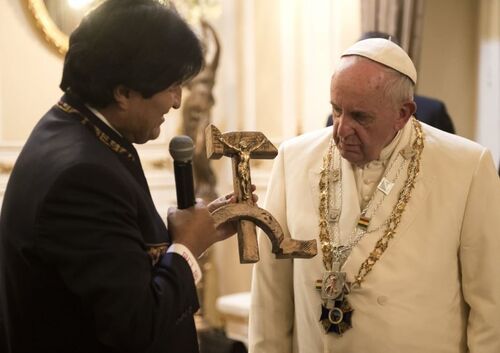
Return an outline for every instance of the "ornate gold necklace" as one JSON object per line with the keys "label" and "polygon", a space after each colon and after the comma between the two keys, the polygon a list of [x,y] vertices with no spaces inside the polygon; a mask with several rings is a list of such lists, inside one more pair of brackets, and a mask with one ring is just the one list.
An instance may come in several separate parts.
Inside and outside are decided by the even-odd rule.
{"label": "ornate gold necklace", "polygon": [[135,163],[135,158],[133,154],[125,147],[121,144],[113,139],[106,133],[96,125],[87,117],[77,109],[66,102],[59,101],[56,106],[59,109],[69,114],[74,114],[78,116],[82,125],[86,126],[95,134],[98,139],[110,149],[116,153],[124,156],[131,161]]}
{"label": "ornate gold necklace", "polygon": [[[353,287],[359,288],[365,277],[369,273],[388,247],[389,242],[395,235],[406,206],[410,199],[416,178],[419,172],[421,155],[424,147],[422,129],[420,124],[415,118],[411,122],[416,133],[416,137],[410,150],[404,149],[400,152],[405,159],[410,159],[407,171],[407,178],[389,218],[385,223],[386,227],[383,235],[378,241],[370,254],[361,265],[353,283],[347,282],[346,273],[341,271],[340,254],[345,253],[343,246],[335,246],[331,235],[328,221],[331,217],[329,196],[331,165],[335,148],[335,144],[331,141],[327,154],[323,157],[323,167],[321,171],[319,184],[320,194],[319,213],[320,217],[319,224],[319,235],[323,256],[323,262],[325,269],[322,280],[317,281],[316,287],[320,292],[323,303],[320,319],[326,333],[333,332],[340,335],[351,327],[351,321],[353,310],[347,300],[348,295]],[[333,170],[333,183],[341,183],[341,169]],[[359,227],[367,228],[368,219],[362,213],[358,222]],[[381,182],[386,182],[384,177]]]}

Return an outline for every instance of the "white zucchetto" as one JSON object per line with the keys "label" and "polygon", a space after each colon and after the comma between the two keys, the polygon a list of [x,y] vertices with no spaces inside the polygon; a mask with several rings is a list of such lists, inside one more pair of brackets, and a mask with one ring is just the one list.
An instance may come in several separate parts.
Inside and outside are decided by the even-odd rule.
{"label": "white zucchetto", "polygon": [[365,57],[389,67],[405,75],[411,79],[415,85],[417,81],[417,74],[416,69],[412,61],[408,55],[403,49],[393,42],[389,40],[381,38],[370,38],[357,42],[345,51],[341,56],[357,55],[360,56]]}

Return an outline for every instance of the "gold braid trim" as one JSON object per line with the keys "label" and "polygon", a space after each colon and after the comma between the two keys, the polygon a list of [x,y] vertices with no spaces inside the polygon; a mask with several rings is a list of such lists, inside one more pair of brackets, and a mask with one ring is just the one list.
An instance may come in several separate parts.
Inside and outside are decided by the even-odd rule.
{"label": "gold braid trim", "polygon": [[160,260],[163,255],[165,255],[170,245],[169,243],[160,243],[158,244],[146,244],[147,248],[148,255],[149,255],[151,260],[152,266],[155,266]]}
{"label": "gold braid trim", "polygon": [[320,217],[319,226],[319,236],[323,257],[323,263],[326,270],[331,272],[331,268],[333,259],[333,246],[328,226],[328,217],[330,200],[329,199],[329,183],[328,181],[331,163],[333,155],[334,145],[333,137],[330,141],[327,154],[323,158],[323,167],[320,174],[319,188],[320,192],[319,213]]}
{"label": "gold braid trim", "polygon": [[94,124],[85,116],[79,111],[67,103],[61,101],[55,106],[66,113],[71,114],[75,114],[79,116],[81,124],[86,126],[90,128],[94,133],[99,140],[115,153],[125,155],[130,161],[135,161],[135,157],[124,147],[119,143],[114,140],[108,135],[98,127]]}

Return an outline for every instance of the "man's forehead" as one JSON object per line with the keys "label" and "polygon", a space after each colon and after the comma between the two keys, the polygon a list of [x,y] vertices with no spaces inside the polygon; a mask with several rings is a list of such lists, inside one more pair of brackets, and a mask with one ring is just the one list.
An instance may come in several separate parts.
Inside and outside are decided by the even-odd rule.
{"label": "man's forehead", "polygon": [[359,64],[364,65],[381,65],[371,60],[361,56],[353,55],[348,55],[350,56],[345,56],[341,57],[337,66],[335,72],[341,71],[348,68],[355,66]]}
{"label": "man's forehead", "polygon": [[334,86],[334,82],[338,81],[340,77],[346,80],[358,80],[360,83],[369,81],[375,83],[382,80],[386,77],[387,69],[384,65],[363,57],[357,56],[345,56],[341,58],[332,77],[331,85]]}

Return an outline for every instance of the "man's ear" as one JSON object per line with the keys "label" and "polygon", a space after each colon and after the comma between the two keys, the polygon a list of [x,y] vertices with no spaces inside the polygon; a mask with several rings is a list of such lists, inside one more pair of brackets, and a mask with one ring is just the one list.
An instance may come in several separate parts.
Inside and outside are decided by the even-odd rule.
{"label": "man's ear", "polygon": [[121,85],[117,85],[113,90],[113,95],[116,102],[119,108],[125,110],[128,108],[130,100],[131,94],[131,90],[125,86]]}
{"label": "man's ear", "polygon": [[400,106],[399,112],[399,116],[396,123],[396,129],[399,130],[403,128],[406,123],[416,111],[417,106],[415,102],[413,101],[408,101],[404,103]]}

